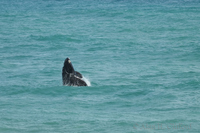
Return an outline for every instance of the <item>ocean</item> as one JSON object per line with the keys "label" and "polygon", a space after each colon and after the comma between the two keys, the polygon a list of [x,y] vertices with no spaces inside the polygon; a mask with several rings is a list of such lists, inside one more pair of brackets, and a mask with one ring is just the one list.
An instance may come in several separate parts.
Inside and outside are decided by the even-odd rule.
{"label": "ocean", "polygon": [[[167,133],[186,133],[191,132],[196,133],[200,132],[200,49],[200,0],[101,0],[52,0],[0,0],[0,133],[137,133],[158,133],[162,132]],[[62,69],[64,61],[69,56],[76,71],[78,71],[88,80],[91,85],[86,87],[62,86]]]}

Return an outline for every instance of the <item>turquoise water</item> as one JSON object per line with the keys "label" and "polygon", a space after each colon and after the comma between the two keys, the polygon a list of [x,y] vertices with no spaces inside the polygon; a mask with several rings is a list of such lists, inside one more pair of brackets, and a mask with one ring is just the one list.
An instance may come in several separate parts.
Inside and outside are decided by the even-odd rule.
{"label": "turquoise water", "polygon": [[[199,89],[200,83],[200,1],[198,0],[122,0],[107,0],[101,1],[93,0],[39,0],[33,1],[17,0],[0,0],[0,97],[0,132],[5,133],[14,133],[41,132],[53,133],[57,132],[82,133],[87,133],[102,132],[106,133],[163,132],[169,133],[186,132],[193,132],[198,133],[200,130],[200,93]],[[62,79],[61,74],[64,61],[68,56],[70,58],[75,69],[83,74],[90,82],[92,86],[86,87],[74,87],[62,86]]]}

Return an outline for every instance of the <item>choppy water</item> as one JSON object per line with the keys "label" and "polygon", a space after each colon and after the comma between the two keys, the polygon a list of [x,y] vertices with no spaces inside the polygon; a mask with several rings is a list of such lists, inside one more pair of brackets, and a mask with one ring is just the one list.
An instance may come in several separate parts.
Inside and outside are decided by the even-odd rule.
{"label": "choppy water", "polygon": [[[106,0],[102,1],[78,0],[72,1],[66,0],[39,0],[33,1],[17,0],[0,0],[0,97],[0,133],[15,132],[46,132],[50,133],[61,132],[89,133],[100,132],[110,133],[153,132],[200,132],[200,93],[199,89],[200,81],[200,64],[199,60],[200,56],[200,4],[199,0],[133,0]],[[70,57],[72,63],[76,70],[82,73],[91,83],[91,87],[74,87],[62,86],[62,79],[61,75],[63,63],[66,57]]]}

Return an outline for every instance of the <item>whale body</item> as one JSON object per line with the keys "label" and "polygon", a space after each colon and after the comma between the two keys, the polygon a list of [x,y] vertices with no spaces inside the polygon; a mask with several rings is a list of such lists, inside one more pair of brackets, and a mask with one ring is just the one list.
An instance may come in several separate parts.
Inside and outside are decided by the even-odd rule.
{"label": "whale body", "polygon": [[84,80],[83,81],[83,77],[82,74],[74,70],[73,66],[70,59],[68,58],[66,58],[64,62],[64,65],[62,71],[62,75],[63,85],[74,86],[88,86]]}

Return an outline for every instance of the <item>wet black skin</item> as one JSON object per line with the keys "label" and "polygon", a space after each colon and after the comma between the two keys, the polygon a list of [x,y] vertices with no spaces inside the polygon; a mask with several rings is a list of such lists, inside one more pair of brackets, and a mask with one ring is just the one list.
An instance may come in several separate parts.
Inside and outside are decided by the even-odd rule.
{"label": "wet black skin", "polygon": [[62,71],[62,73],[63,85],[74,86],[87,86],[86,82],[82,79],[82,75],[78,72],[74,70],[73,66],[69,58],[66,58],[64,64]]}

